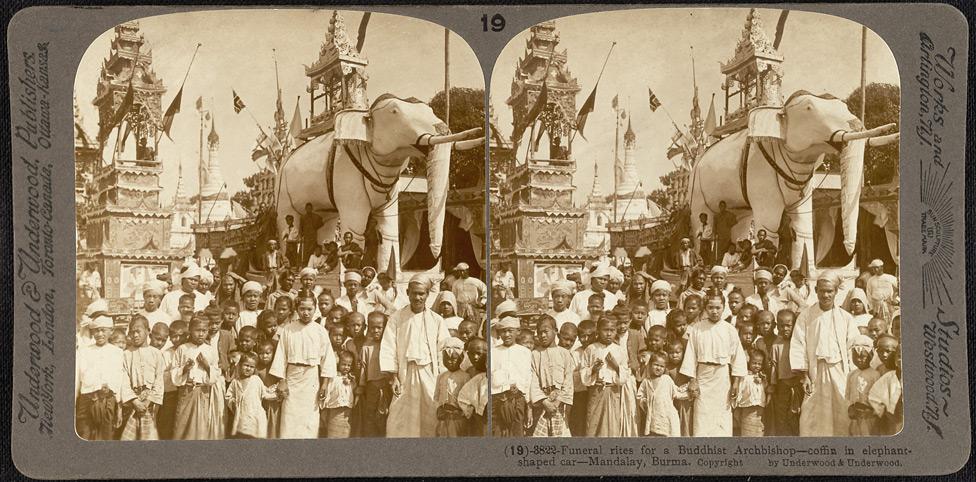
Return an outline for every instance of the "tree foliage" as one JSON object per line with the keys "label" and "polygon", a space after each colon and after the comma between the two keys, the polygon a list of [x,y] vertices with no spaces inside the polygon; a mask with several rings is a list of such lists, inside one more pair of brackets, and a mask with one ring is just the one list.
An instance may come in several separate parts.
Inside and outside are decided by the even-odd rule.
{"label": "tree foliage", "polygon": [[[867,93],[866,100],[864,126],[868,129],[891,123],[898,124],[900,111],[900,86],[883,83],[871,83],[864,86]],[[865,152],[864,165],[864,185],[875,185],[889,183],[897,173],[899,156],[898,144],[894,143],[886,146],[867,148]],[[858,86],[845,100],[849,110],[856,116],[860,117],[861,90]],[[829,172],[839,173],[840,169],[838,155],[828,155],[821,170]]]}
{"label": "tree foliage", "polygon": [[[459,87],[451,87],[450,92],[450,111],[449,128],[455,133],[470,129],[483,127],[485,122],[484,105],[484,90]],[[483,146],[465,151],[454,150],[451,155],[450,178],[450,188],[455,189],[476,186],[484,173],[484,164],[485,152]],[[429,104],[435,115],[441,119],[445,119],[445,94],[443,89],[431,99]],[[408,172],[421,176],[426,171],[425,159],[413,159],[408,168]]]}
{"label": "tree foliage", "polygon": [[252,193],[249,189],[236,192],[231,198],[231,202],[232,201],[238,204],[246,210],[252,214],[256,208]]}
{"label": "tree foliage", "polygon": [[[900,87],[895,85],[880,83],[872,83],[865,86],[866,95],[865,116],[862,120],[868,129],[892,123],[898,124],[900,111]],[[891,181],[897,172],[899,156],[898,144],[894,143],[886,146],[874,148],[868,148],[865,153],[865,185],[883,184]],[[860,115],[860,105],[862,94],[860,86],[850,94],[846,100],[849,110],[856,115]]]}

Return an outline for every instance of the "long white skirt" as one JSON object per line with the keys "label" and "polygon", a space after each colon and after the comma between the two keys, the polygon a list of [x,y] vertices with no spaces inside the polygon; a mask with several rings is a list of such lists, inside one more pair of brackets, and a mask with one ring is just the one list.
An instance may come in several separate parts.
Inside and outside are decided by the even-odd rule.
{"label": "long white skirt", "polygon": [[405,380],[401,380],[402,391],[400,396],[393,399],[390,405],[386,436],[390,438],[395,437],[435,437],[437,422],[434,394],[437,376],[434,372],[432,363],[422,367],[412,362],[408,362]]}
{"label": "long white skirt", "polygon": [[731,387],[730,370],[728,365],[711,365],[701,363],[697,364],[697,380],[700,390],[700,394],[694,402],[693,424],[692,435],[696,437],[729,437],[733,435],[732,424],[732,412],[729,400],[729,394]]}
{"label": "long white skirt", "polygon": [[280,417],[280,439],[313,439],[318,437],[320,417],[317,402],[317,396],[320,385],[318,366],[308,366],[288,365],[286,369],[286,379],[288,390],[288,394],[281,406]]}
{"label": "long white skirt", "polygon": [[848,416],[848,402],[845,397],[847,376],[844,372],[842,363],[829,364],[822,359],[818,360],[816,378],[812,380],[813,386],[813,393],[805,399],[801,406],[799,425],[799,436],[848,436],[850,431],[850,420]]}

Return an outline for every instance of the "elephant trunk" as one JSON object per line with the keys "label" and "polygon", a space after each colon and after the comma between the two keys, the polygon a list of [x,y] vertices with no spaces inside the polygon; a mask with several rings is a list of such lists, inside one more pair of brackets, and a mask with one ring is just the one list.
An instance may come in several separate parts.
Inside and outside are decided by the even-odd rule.
{"label": "elephant trunk", "polygon": [[449,177],[452,143],[446,143],[433,146],[427,160],[427,189],[428,229],[430,237],[430,247],[432,255],[436,258],[440,257],[443,238],[447,196],[449,187]]}
{"label": "elephant trunk", "polygon": [[867,138],[847,142],[840,154],[841,182],[841,215],[844,238],[843,243],[848,254],[852,254],[856,245],[859,210],[859,202],[863,183],[865,146]]}

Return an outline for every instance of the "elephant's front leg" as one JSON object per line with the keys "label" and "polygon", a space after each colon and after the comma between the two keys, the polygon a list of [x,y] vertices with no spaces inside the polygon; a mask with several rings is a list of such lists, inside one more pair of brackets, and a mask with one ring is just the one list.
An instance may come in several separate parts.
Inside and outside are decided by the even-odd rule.
{"label": "elephant's front leg", "polygon": [[813,216],[813,203],[812,199],[813,183],[808,183],[804,188],[799,202],[787,212],[791,220],[791,226],[795,234],[791,254],[791,268],[803,270],[802,259],[804,248],[807,252],[807,272],[813,274],[815,265],[813,234],[814,227]]}
{"label": "elephant's front leg", "polygon": [[377,221],[377,228],[380,234],[380,239],[377,256],[377,270],[382,271],[386,271],[391,261],[391,256],[395,266],[396,274],[399,275],[400,271],[399,232],[399,211],[398,196],[395,192],[391,201],[385,205],[383,209],[376,213]]}

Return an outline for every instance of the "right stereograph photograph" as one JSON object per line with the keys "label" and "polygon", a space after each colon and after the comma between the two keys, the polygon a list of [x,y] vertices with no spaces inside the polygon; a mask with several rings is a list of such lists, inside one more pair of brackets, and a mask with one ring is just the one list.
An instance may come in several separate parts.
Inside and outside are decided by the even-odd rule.
{"label": "right stereograph photograph", "polygon": [[490,83],[490,117],[491,429],[493,436],[577,437],[884,436],[897,434],[903,425],[899,291],[899,141],[900,85],[895,58],[881,37],[857,23],[838,17],[800,11],[736,8],[630,10],[579,15],[542,22],[515,36],[498,57]]}

